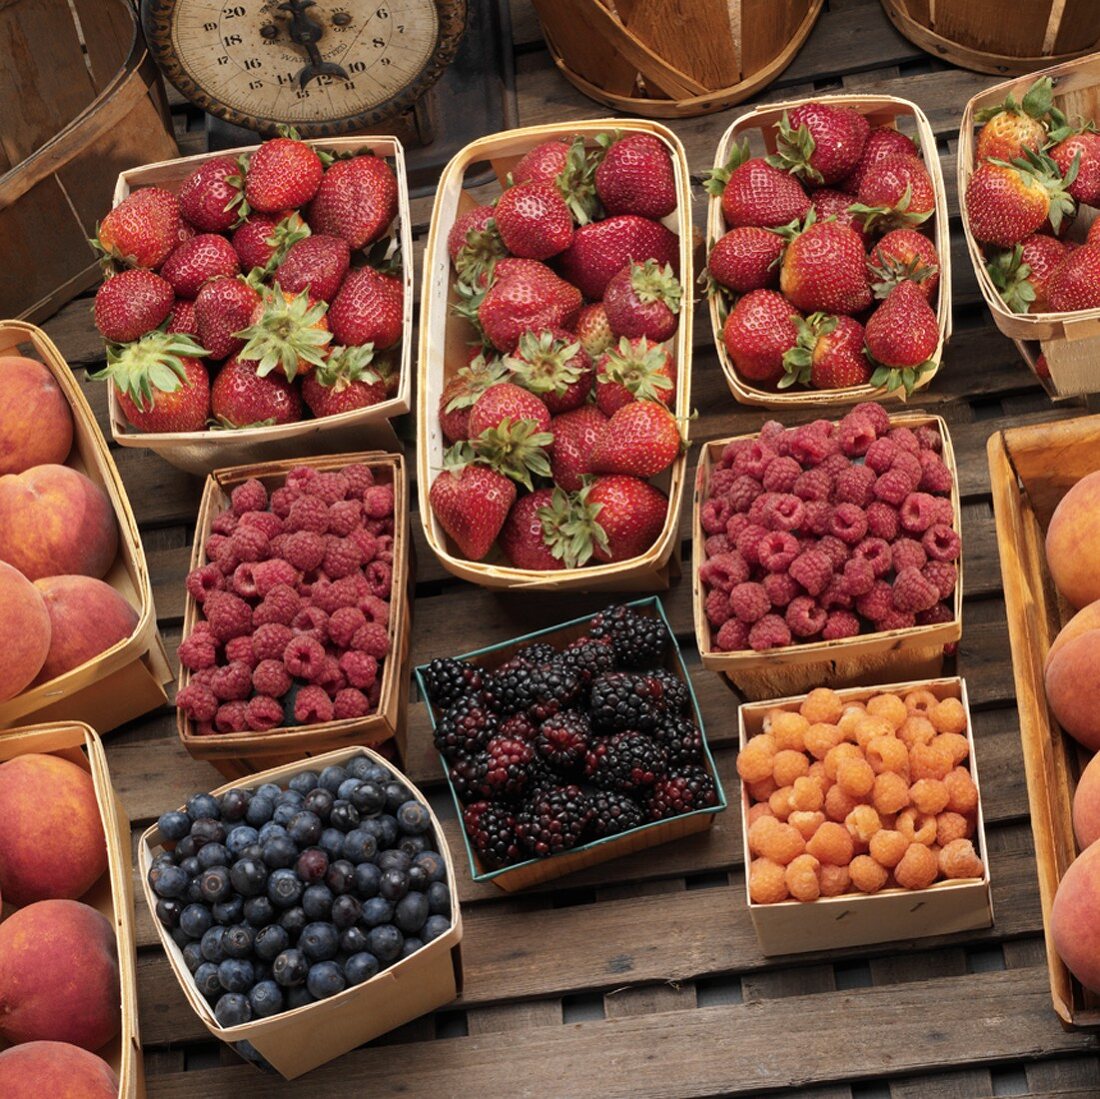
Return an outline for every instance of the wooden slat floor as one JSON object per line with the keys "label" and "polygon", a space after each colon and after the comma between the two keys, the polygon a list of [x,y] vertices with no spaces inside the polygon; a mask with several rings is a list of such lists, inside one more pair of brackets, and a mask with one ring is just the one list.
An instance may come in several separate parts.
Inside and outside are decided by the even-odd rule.
{"label": "wooden slat floor", "polygon": [[[958,454],[964,503],[966,582],[964,632],[956,667],[969,681],[983,784],[996,917],[993,930],[776,960],[760,954],[746,909],[737,808],[720,816],[712,833],[611,863],[517,897],[474,883],[460,870],[466,986],[461,1000],[290,1084],[266,1077],[209,1037],[180,994],[156,941],[150,914],[138,899],[140,1018],[151,1099],[354,1095],[457,1096],[704,1096],[781,1093],[822,1099],[1100,1095],[1100,1047],[1092,1034],[1064,1032],[1050,1007],[1011,666],[984,450],[987,437],[1001,427],[1081,414],[1074,403],[1053,404],[989,320],[957,231],[954,251],[955,333],[934,386],[916,402],[947,418]],[[919,101],[937,133],[956,231],[954,168],[957,120],[966,99],[992,80],[934,62],[893,32],[876,0],[831,0],[801,54],[762,100],[829,91],[882,91]],[[412,647],[415,662],[500,640],[600,608],[607,596],[499,595],[450,579],[429,552],[413,515],[419,572]],[[119,448],[114,453],[143,531],[163,634],[173,651],[181,630],[182,586],[201,484],[150,454]],[[136,829],[192,792],[218,784],[218,773],[179,748],[170,709],[113,733],[107,747],[112,776]],[[521,123],[606,115],[557,75],[526,0],[512,0]],[[692,634],[689,584],[680,579],[664,600],[690,666],[731,804],[738,802],[731,696],[720,680],[700,668]],[[766,417],[732,402],[714,355],[708,317],[700,306],[696,315],[693,442],[756,430]],[[429,791],[453,842],[459,835],[420,704],[410,707],[408,771]],[[95,368],[103,354],[83,298],[44,325],[75,368]],[[696,181],[734,111],[676,124]],[[201,149],[201,128],[178,109],[180,143],[188,152]],[[86,390],[106,430],[104,388],[87,381]],[[416,236],[423,240],[429,199],[413,204]],[[695,187],[696,225],[703,225],[704,194]]]}

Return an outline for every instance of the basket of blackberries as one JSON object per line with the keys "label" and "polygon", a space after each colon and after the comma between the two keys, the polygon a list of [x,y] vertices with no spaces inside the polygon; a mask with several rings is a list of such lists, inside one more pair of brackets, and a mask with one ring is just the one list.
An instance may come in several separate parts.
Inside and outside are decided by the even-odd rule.
{"label": "basket of blackberries", "polygon": [[418,683],[429,704],[434,734],[464,831],[472,878],[513,891],[708,828],[727,802],[706,739],[696,699],[682,657],[659,599],[650,597],[455,658],[439,658],[417,668]]}

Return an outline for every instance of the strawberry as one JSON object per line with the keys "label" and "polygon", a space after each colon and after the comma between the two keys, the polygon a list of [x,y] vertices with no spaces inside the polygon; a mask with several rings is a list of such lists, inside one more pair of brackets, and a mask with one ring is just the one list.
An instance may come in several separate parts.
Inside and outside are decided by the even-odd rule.
{"label": "strawberry", "polygon": [[1100,243],[1100,219],[1096,219],[1090,224],[1086,234],[1085,244],[1096,244]]}
{"label": "strawberry", "polygon": [[243,271],[250,271],[256,268],[273,270],[287,250],[296,242],[309,236],[311,231],[296,211],[272,214],[253,214],[249,219],[234,230],[231,241]]}
{"label": "strawberry", "polygon": [[291,382],[300,374],[307,374],[324,363],[328,345],[333,339],[326,318],[327,305],[304,292],[293,293],[283,290],[277,282],[273,288],[265,289],[260,302],[255,306],[249,326],[234,334],[248,342],[236,355],[241,362],[256,362],[255,371],[262,378],[276,370]]}
{"label": "strawberry", "polygon": [[751,157],[747,138],[734,147],[730,159],[724,167],[705,173],[704,186],[708,193],[721,196],[721,209],[727,227],[753,226],[773,229],[804,218],[811,206],[810,199],[796,178],[770,164],[763,157]]}
{"label": "strawberry", "polygon": [[596,406],[583,405],[576,409],[553,417],[549,428],[554,439],[551,454],[551,470],[554,483],[571,492],[582,488],[582,477],[592,473],[591,454],[597,437],[609,419]]}
{"label": "strawberry", "polygon": [[682,287],[669,264],[661,266],[651,259],[642,263],[630,262],[608,282],[603,299],[607,319],[613,335],[630,338],[645,337],[652,342],[662,342],[672,337],[678,328],[682,296]]}
{"label": "strawberry", "polygon": [[563,490],[544,488],[525,495],[514,503],[499,533],[500,548],[515,568],[539,571],[559,570],[568,567],[575,567],[580,562],[566,561],[570,538],[564,532],[570,516],[570,500]]}
{"label": "strawberry", "polygon": [[627,475],[610,475],[593,478],[580,490],[574,503],[574,519],[571,526],[579,540],[574,556],[583,564],[591,557],[600,562],[620,562],[643,554],[654,544],[664,528],[668,512],[668,498],[661,490],[636,477]]}
{"label": "strawberry", "polygon": [[318,191],[324,172],[322,160],[310,146],[293,137],[278,137],[263,142],[251,156],[245,175],[245,199],[250,209],[266,213],[298,208],[306,204]]}
{"label": "strawberry", "polygon": [[867,384],[872,372],[864,353],[864,327],[848,315],[834,316],[819,312],[798,321],[798,344],[784,355],[783,361],[786,374],[779,382],[779,388],[784,389],[796,384],[809,385],[817,389],[838,389]]}
{"label": "strawberry", "polygon": [[609,417],[621,407],[636,400],[648,400],[659,401],[668,406],[674,404],[677,375],[671,352],[666,346],[656,344],[644,337],[630,338],[624,336],[601,356],[596,364],[596,403],[602,413]]}
{"label": "strawberry", "polygon": [[241,272],[237,254],[228,240],[223,236],[212,233],[201,233],[178,245],[167,258],[161,268],[160,275],[171,284],[176,295],[181,298],[194,299],[205,282],[211,278],[222,276],[235,276]]}
{"label": "strawberry", "polygon": [[783,355],[796,345],[798,337],[796,322],[800,317],[798,310],[779,293],[769,290],[756,290],[742,297],[727,316],[723,332],[723,340],[728,354],[738,372],[749,380],[767,383],[777,382],[784,374]]}
{"label": "strawberry", "polygon": [[471,413],[471,439],[454,445],[451,449],[465,460],[478,460],[533,490],[532,474],[548,478],[551,472],[547,448],[553,445],[553,437],[548,431],[540,430],[541,419],[503,417],[498,424],[475,434]]}
{"label": "strawberry", "polygon": [[320,418],[375,405],[386,399],[387,395],[385,382],[372,362],[373,350],[368,347],[338,347],[332,349],[323,363],[313,372],[302,377],[302,398],[315,417]]}
{"label": "strawberry", "polygon": [[868,247],[869,239],[862,217],[852,210],[853,201],[851,195],[839,190],[828,188],[819,188],[812,193],[812,205],[817,222],[833,219],[839,224],[849,227],[858,233],[864,247]]}
{"label": "strawberry", "polygon": [[1100,205],[1100,133],[1085,131],[1068,137],[1049,150],[1049,156],[1056,163],[1063,177],[1067,177],[1076,158],[1078,165],[1074,179],[1066,188],[1076,202],[1094,206]]}
{"label": "strawberry", "polygon": [[157,269],[185,236],[177,197],[162,188],[146,187],[133,192],[109,212],[97,226],[96,236],[90,243],[107,258],[128,266]]}
{"label": "strawberry", "polygon": [[986,270],[1005,303],[1014,313],[1039,313],[1049,311],[1048,293],[1049,279],[1068,253],[1067,245],[1053,237],[1034,233],[1012,248],[998,253],[986,264]]}
{"label": "strawberry", "polygon": [[555,267],[562,276],[579,289],[586,299],[600,300],[611,278],[632,260],[640,263],[652,258],[662,264],[671,264],[675,273],[679,271],[679,237],[661,223],[634,215],[618,215],[590,224],[581,226],[575,231],[572,243],[555,261]]}
{"label": "strawberry", "polygon": [[592,467],[598,473],[625,474],[646,479],[672,466],[684,446],[675,417],[662,403],[646,400],[637,400],[618,409],[610,418],[596,439],[591,456]]}
{"label": "strawberry", "polygon": [[[1040,151],[1047,142],[1047,130],[1042,121],[1050,116],[1053,109],[1053,83],[1048,76],[1034,82],[1020,103],[1012,95],[1008,95],[1003,103],[979,110],[975,120],[983,125],[976,140],[976,156],[979,161],[997,159],[1009,161],[1025,155],[1026,150]],[[1062,121],[1058,115],[1056,121]]]}
{"label": "strawberry", "polygon": [[298,391],[278,372],[261,377],[256,371],[253,363],[234,357],[228,360],[218,373],[211,388],[211,412],[222,427],[239,428],[296,422],[302,418],[302,407]]}
{"label": "strawberry", "polygon": [[236,158],[229,156],[219,156],[205,162],[195,169],[182,184],[178,196],[181,212],[186,221],[202,233],[226,233],[240,220],[238,208],[242,199],[243,171]]}
{"label": "strawberry", "polygon": [[871,129],[862,155],[854,170],[837,185],[841,191],[851,195],[857,195],[864,175],[871,166],[888,155],[899,154],[915,156],[919,153],[917,147],[908,136],[891,127],[879,126]]}
{"label": "strawberry", "polygon": [[348,243],[341,237],[317,233],[292,244],[276,267],[275,278],[284,291],[291,293],[307,291],[315,298],[332,303],[349,269],[350,251]]}
{"label": "strawberry", "polygon": [[308,223],[314,232],[343,238],[352,250],[360,249],[380,239],[398,214],[398,184],[393,170],[384,159],[371,153],[364,153],[345,160],[337,160],[327,169],[305,214]]}
{"label": "strawberry", "polygon": [[769,164],[817,185],[829,185],[842,180],[854,170],[862,157],[870,131],[868,120],[853,108],[817,102],[806,102],[785,112],[777,125],[776,152],[767,158]]}
{"label": "strawberry", "polygon": [[940,337],[936,316],[916,284],[905,280],[890,291],[884,302],[871,316],[865,328],[866,353],[876,368],[870,380],[871,385],[884,387],[889,391],[903,386],[907,395],[911,395],[922,375],[935,367],[932,358],[938,346]]}
{"label": "strawberry", "polygon": [[1047,295],[1050,312],[1066,312],[1100,307],[1100,244],[1087,244],[1069,252],[1050,276],[1047,285]]}
{"label": "strawberry", "polygon": [[1034,369],[1037,377],[1041,379],[1050,379],[1050,370],[1049,365],[1044,354],[1040,354],[1035,361]]}
{"label": "strawberry", "polygon": [[328,323],[337,343],[349,346],[356,346],[371,343],[376,351],[396,346],[402,338],[404,321],[404,287],[401,279],[381,272],[369,265],[349,270],[328,311]]}
{"label": "strawberry", "polygon": [[655,134],[631,133],[624,136],[613,133],[599,135],[596,142],[605,151],[595,173],[595,189],[608,215],[634,214],[648,218],[659,219],[671,214],[677,206],[676,183],[672,159],[667,146]]}
{"label": "strawberry", "polygon": [[471,293],[469,299],[458,308],[460,312],[476,321],[488,343],[505,354],[514,351],[523,332],[550,327],[571,329],[577,318],[581,304],[581,292],[559,277],[545,264],[534,260],[508,258],[497,262],[488,290]]}
{"label": "strawberry", "polygon": [[707,261],[707,272],[715,282],[737,293],[746,293],[750,290],[778,286],[779,264],[784,245],[782,236],[761,227],[742,226],[730,230],[714,244]]}
{"label": "strawberry", "polygon": [[918,157],[901,154],[896,154],[882,158],[867,168],[862,179],[857,197],[859,201],[850,208],[853,213],[861,217],[866,231],[881,231],[885,229],[917,225],[931,217],[935,209],[935,194],[933,184],[924,163]]}
{"label": "strawberry", "polygon": [[915,230],[903,228],[893,230],[884,235],[871,251],[867,259],[874,297],[884,299],[893,287],[902,281],[912,281],[919,287],[927,300],[932,301],[939,284],[939,256],[933,243],[925,236]]}
{"label": "strawberry", "polygon": [[967,185],[964,204],[964,216],[974,237],[981,242],[1009,247],[1040,229],[1049,218],[1055,232],[1075,211],[1074,202],[1065,188],[1073,182],[1073,165],[1066,177],[1062,177],[1053,161],[1042,154],[1029,153],[1028,159],[1013,165],[989,160],[978,165]]}
{"label": "strawberry", "polygon": [[451,443],[469,438],[469,417],[471,408],[479,396],[490,386],[510,376],[500,359],[478,354],[445,384],[438,406],[440,426],[445,438]]}
{"label": "strawberry", "polygon": [[201,288],[195,299],[195,313],[201,344],[207,349],[210,359],[221,360],[236,354],[244,345],[244,340],[236,336],[237,332],[250,323],[254,310],[261,299],[259,293],[245,279],[224,277],[209,281]]}
{"label": "strawberry", "polygon": [[597,211],[596,192],[593,177],[597,158],[586,151],[583,137],[578,135],[569,142],[554,140],[541,143],[530,150],[518,161],[511,174],[511,182],[515,184],[532,183],[553,184],[568,207],[577,224],[584,224],[591,220]]}
{"label": "strawberry", "polygon": [[544,260],[561,253],[571,243],[573,236],[573,217],[553,183],[524,183],[507,188],[500,197],[495,208],[496,227],[507,249],[513,254],[521,258]]}
{"label": "strawberry", "polygon": [[163,323],[171,311],[175,298],[171,284],[160,276],[145,268],[133,268],[112,276],[101,285],[95,297],[94,310],[95,325],[105,339],[117,343],[127,343],[138,339]]}
{"label": "strawberry", "polygon": [[550,413],[545,404],[533,393],[511,382],[501,382],[487,388],[478,398],[471,409],[468,424],[469,433],[472,439],[482,435],[485,431],[500,427],[508,422],[530,421],[539,433],[546,432],[550,424]]}
{"label": "strawberry", "polygon": [[178,334],[190,336],[198,343],[198,326],[194,302],[187,299],[177,299],[169,315],[165,331],[169,334]]}
{"label": "strawberry", "polygon": [[429,490],[429,500],[434,516],[456,545],[460,554],[470,560],[481,560],[487,555],[508,516],[516,497],[516,486],[510,479],[499,472],[482,464],[454,464],[437,475]]}
{"label": "strawberry", "polygon": [[804,312],[820,311],[850,315],[862,312],[871,304],[872,296],[866,264],[866,257],[860,236],[856,231],[833,221],[817,222],[808,217],[802,230],[791,232],[780,265],[780,289],[792,305]]}
{"label": "strawberry", "polygon": [[581,308],[575,328],[575,333],[585,351],[593,362],[613,343],[614,339],[607,318],[606,312],[602,303],[593,303]]}
{"label": "strawberry", "polygon": [[515,382],[539,397],[552,415],[565,412],[584,404],[591,392],[595,374],[592,362],[578,340],[566,330],[558,328],[546,328],[539,331],[528,331],[521,336],[514,354],[505,358],[504,365],[514,373]]}
{"label": "strawberry", "polygon": [[483,285],[490,275],[497,260],[507,255],[507,251],[496,227],[494,205],[479,205],[457,217],[448,234],[448,253],[459,277],[471,285]]}
{"label": "strawberry", "polygon": [[567,166],[571,150],[570,142],[555,139],[538,144],[522,156],[513,169],[511,175],[515,183],[537,182],[542,183],[554,182]]}

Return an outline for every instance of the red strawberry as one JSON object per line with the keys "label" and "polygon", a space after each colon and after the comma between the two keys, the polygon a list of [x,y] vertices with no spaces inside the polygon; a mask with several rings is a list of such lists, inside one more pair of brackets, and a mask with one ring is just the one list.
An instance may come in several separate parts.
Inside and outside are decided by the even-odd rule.
{"label": "red strawberry", "polygon": [[801,315],[781,294],[770,290],[756,290],[742,297],[727,317],[723,333],[723,339],[727,352],[737,371],[749,380],[768,383],[778,381],[784,374],[783,355],[796,345],[798,336],[797,321]]}
{"label": "red strawberry", "polygon": [[805,312],[821,311],[851,315],[862,312],[871,305],[872,295],[863,246],[859,234],[852,229],[834,222],[813,222],[809,221],[802,231],[793,233],[783,255],[780,272],[780,289],[792,305]]}
{"label": "red strawberry", "polygon": [[896,286],[866,323],[865,334],[867,353],[877,368],[871,377],[870,384],[892,390],[901,386],[910,394],[923,374],[934,367],[932,360],[938,346],[940,337],[936,316],[916,284],[906,281]]}
{"label": "red strawberry", "polygon": [[571,147],[568,142],[561,140],[550,140],[537,145],[523,155],[512,170],[512,177],[515,183],[538,182],[542,183],[553,182],[567,166]]}
{"label": "red strawberry", "polygon": [[213,279],[202,287],[195,299],[195,311],[201,344],[207,349],[209,357],[215,360],[225,359],[235,354],[244,346],[244,340],[234,335],[251,323],[252,314],[260,300],[260,294],[243,278],[226,278]]}
{"label": "red strawberry", "polygon": [[97,233],[91,244],[108,257],[126,265],[152,269],[158,268],[184,237],[179,203],[175,195],[161,188],[147,187],[133,192],[108,213],[97,227]]}
{"label": "red strawberry", "polygon": [[815,313],[804,319],[800,319],[798,344],[784,355],[784,364],[787,374],[779,383],[779,388],[783,389],[795,384],[809,385],[818,389],[838,389],[866,384],[873,373],[864,352],[864,327],[850,316],[832,316],[822,313]]}
{"label": "red strawberry", "polygon": [[231,243],[238,256],[242,270],[247,272],[256,268],[273,269],[287,249],[296,242],[309,236],[310,230],[297,212],[269,214],[254,214],[233,232]]}
{"label": "red strawberry", "polygon": [[863,176],[853,212],[861,217],[867,231],[917,225],[928,219],[935,211],[935,193],[931,179],[922,161],[914,156],[898,154],[884,157],[867,168]]}
{"label": "red strawberry", "polygon": [[1100,244],[1087,244],[1071,251],[1050,276],[1047,285],[1047,295],[1050,312],[1065,312],[1100,307]]}
{"label": "red strawberry", "polygon": [[448,234],[448,253],[459,277],[473,285],[483,285],[497,261],[507,255],[507,251],[496,229],[494,205],[483,205],[474,207],[456,218]]}
{"label": "red strawberry", "polygon": [[677,206],[676,184],[672,159],[667,146],[655,135],[644,133],[629,133],[624,136],[603,133],[596,140],[606,150],[595,172],[595,190],[609,215],[634,214],[648,218],[659,219],[671,214]]}
{"label": "red strawberry", "polygon": [[670,348],[652,342],[643,337],[633,338],[621,337],[616,346],[612,346],[598,360],[596,366],[596,404],[607,417],[625,405],[637,400],[659,401],[668,406],[672,406],[675,400],[677,373]]}
{"label": "red strawberry", "polygon": [[1100,133],[1085,131],[1068,137],[1049,150],[1050,157],[1056,163],[1064,178],[1068,176],[1074,161],[1078,158],[1078,167],[1074,178],[1067,188],[1070,195],[1078,202],[1093,206],[1100,205]]}
{"label": "red strawberry", "polygon": [[325,172],[306,214],[306,219],[314,233],[343,237],[353,251],[362,248],[381,238],[398,214],[398,185],[393,170],[384,159],[369,153],[335,161]]}
{"label": "red strawberry", "polygon": [[870,130],[868,119],[850,107],[809,101],[784,112],[782,120],[777,125],[776,153],[767,158],[770,164],[817,185],[833,184],[848,176],[857,166],[864,152]]}
{"label": "red strawberry", "polygon": [[575,491],[581,488],[584,476],[592,473],[591,455],[596,439],[609,419],[596,406],[584,405],[576,409],[556,416],[551,420],[550,429],[554,440],[551,452],[551,469],[554,482],[566,491]]}
{"label": "red strawberry", "polygon": [[581,227],[575,231],[572,245],[557,257],[555,265],[560,274],[580,290],[584,297],[593,300],[601,299],[610,279],[632,260],[640,263],[652,258],[662,264],[671,264],[675,273],[679,271],[679,237],[659,222],[633,215],[618,215]]}
{"label": "red strawberry", "polygon": [[509,376],[501,361],[496,357],[487,358],[480,353],[447,382],[440,397],[438,410],[441,430],[448,442],[458,442],[469,437],[469,417],[471,408],[477,399],[486,389]]}
{"label": "red strawberry", "polygon": [[[576,562],[567,563],[565,559],[568,540],[561,528],[565,526],[570,516],[570,503],[565,493],[560,490],[544,488],[525,495],[514,503],[499,533],[500,548],[515,568],[539,571],[559,570],[568,567],[576,567]],[[554,546],[562,556],[555,556]]]}
{"label": "red strawberry", "polygon": [[853,172],[842,180],[837,186],[844,192],[850,195],[857,195],[862,182],[863,176],[870,167],[885,157],[896,154],[916,156],[918,152],[917,146],[908,136],[891,127],[879,126],[871,129],[862,155]]}
{"label": "red strawberry", "polygon": [[473,295],[465,311],[473,314],[490,344],[505,353],[513,352],[523,332],[549,327],[571,329],[577,318],[581,304],[581,294],[576,288],[557,276],[550,268],[538,261],[508,258],[500,261],[495,267],[491,284],[486,292]]}
{"label": "red strawberry", "polygon": [[176,295],[182,298],[194,299],[205,282],[212,278],[220,276],[236,276],[240,271],[238,256],[229,241],[223,236],[212,233],[201,233],[182,243],[168,256],[161,268],[161,276],[171,283]]}
{"label": "red strawberry", "polygon": [[770,164],[762,157],[751,157],[748,142],[747,138],[735,147],[725,167],[707,172],[704,185],[709,194],[721,196],[721,210],[728,228],[746,226],[776,228],[804,218],[811,208],[811,202],[798,180]]}
{"label": "red strawberry", "polygon": [[251,156],[245,176],[245,197],[250,209],[268,213],[301,207],[311,200],[320,186],[324,170],[320,156],[309,146],[293,137],[277,137],[263,142]]}
{"label": "red strawberry", "polygon": [[986,108],[977,113],[976,121],[983,124],[976,141],[976,155],[978,160],[997,159],[1008,161],[1024,156],[1027,148],[1039,152],[1047,142],[1047,131],[1042,121],[1051,113],[1053,105],[1053,83],[1047,76],[1034,82],[1020,103],[1012,95],[1008,95],[1003,103]]}
{"label": "red strawberry", "polygon": [[183,217],[201,233],[226,233],[235,225],[240,216],[238,208],[242,198],[243,171],[237,160],[230,156],[220,156],[204,162],[190,174],[180,188],[178,199]]}
{"label": "red strawberry", "polygon": [[683,443],[675,417],[664,405],[654,401],[638,400],[621,407],[612,415],[596,440],[591,457],[593,469],[598,473],[625,474],[643,478],[651,477],[671,466],[680,453]]}
{"label": "red strawberry", "polygon": [[615,341],[607,319],[606,310],[601,302],[582,306],[575,328],[575,333],[585,351],[593,362]]}
{"label": "red strawberry", "polygon": [[631,262],[610,280],[605,291],[603,301],[608,322],[613,335],[630,338],[645,337],[654,342],[662,342],[672,337],[678,327],[682,296],[682,287],[669,264],[660,267],[653,259],[641,263]]}
{"label": "red strawberry", "polygon": [[589,155],[585,148],[583,137],[578,135],[570,142],[555,140],[541,143],[530,150],[518,161],[511,174],[512,183],[553,183],[579,225],[588,222],[596,212],[596,194],[593,179],[596,158]]}
{"label": "red strawberry", "polygon": [[903,228],[889,231],[871,251],[867,261],[875,297],[884,299],[893,287],[903,281],[912,281],[918,286],[927,300],[932,301],[939,284],[939,256],[933,243],[925,236],[915,230]]}
{"label": "red strawberry", "polygon": [[95,297],[94,318],[97,329],[106,340],[118,343],[132,342],[156,328],[168,317],[175,299],[172,287],[165,279],[144,267],[124,271],[107,279],[100,287]]}
{"label": "red strawberry", "polygon": [[584,404],[591,392],[594,379],[594,366],[578,340],[566,330],[558,328],[547,328],[540,331],[530,331],[521,336],[515,353],[505,359],[505,364],[514,374],[516,382],[539,397],[551,414],[563,413]]}
{"label": "red strawberry", "polygon": [[328,312],[328,324],[337,343],[350,346],[357,346],[370,342],[377,351],[399,344],[403,333],[404,309],[404,288],[401,280],[369,266],[349,270]]}
{"label": "red strawberry", "polygon": [[761,227],[742,226],[730,230],[714,244],[707,261],[707,272],[715,282],[737,293],[742,293],[778,285],[780,259],[784,245],[782,236]]}
{"label": "red strawberry", "polygon": [[199,333],[194,301],[186,299],[177,299],[169,315],[165,331],[170,334],[179,334],[189,336],[198,342]]}
{"label": "red strawberry", "polygon": [[485,431],[500,427],[508,422],[529,421],[534,425],[537,432],[546,432],[550,424],[550,414],[545,404],[530,391],[510,382],[501,382],[486,389],[476,401],[471,410],[468,424],[470,436],[475,439]]}
{"label": "red strawberry", "polygon": [[314,416],[320,418],[375,405],[387,398],[386,384],[373,363],[373,350],[366,347],[339,347],[333,349],[316,371],[302,377],[302,397]]}
{"label": "red strawberry", "polygon": [[1037,313],[1049,311],[1048,287],[1051,276],[1064,259],[1069,250],[1066,244],[1050,236],[1033,234],[1011,249],[999,252],[986,265],[987,272],[1005,303],[1013,311],[1019,313]]}
{"label": "red strawberry", "polygon": [[340,237],[317,233],[292,244],[276,268],[275,279],[285,292],[295,293],[308,290],[312,297],[331,303],[340,289],[350,265],[350,250],[346,241]]}
{"label": "red strawberry", "polygon": [[641,555],[654,544],[664,528],[668,511],[668,498],[661,490],[636,477],[625,475],[598,476],[579,492],[576,508],[580,513],[579,525],[588,532],[592,557],[601,562],[619,562]]}
{"label": "red strawberry", "polygon": [[516,498],[516,487],[512,480],[495,470],[481,464],[468,464],[454,468],[445,468],[435,479],[430,487],[429,500],[434,516],[456,545],[460,554],[470,560],[481,560],[487,555],[502,527]]}
{"label": "red strawberry", "polygon": [[232,428],[296,422],[302,418],[302,407],[298,391],[280,373],[272,373],[265,377],[258,376],[253,362],[244,362],[234,357],[227,361],[218,374],[211,389],[211,409],[214,416],[223,426]]}
{"label": "red strawberry", "polygon": [[498,200],[495,210],[495,220],[498,231],[507,249],[518,257],[539,260],[544,260],[561,253],[573,239],[573,217],[554,184],[545,183],[526,183],[512,186],[505,190]]}
{"label": "red strawberry", "polygon": [[236,355],[240,361],[254,363],[257,374],[264,378],[275,370],[291,381],[299,375],[307,374],[324,363],[328,345],[333,339],[326,318],[326,305],[305,292],[294,294],[282,290],[277,283],[273,289],[265,289],[261,300],[254,308],[250,325],[236,334],[248,342]]}
{"label": "red strawberry", "polygon": [[864,248],[868,246],[869,238],[862,218],[851,209],[853,203],[852,196],[842,191],[826,188],[819,188],[812,193],[812,204],[817,222],[833,218],[838,224],[849,227],[858,233]]}
{"label": "red strawberry", "polygon": [[984,161],[976,168],[967,185],[964,204],[964,216],[974,237],[981,242],[1009,247],[1042,228],[1049,218],[1056,232],[1075,211],[1073,200],[1065,189],[1073,181],[1068,176],[1062,179],[1054,162],[1041,154],[1032,154],[1028,168]]}

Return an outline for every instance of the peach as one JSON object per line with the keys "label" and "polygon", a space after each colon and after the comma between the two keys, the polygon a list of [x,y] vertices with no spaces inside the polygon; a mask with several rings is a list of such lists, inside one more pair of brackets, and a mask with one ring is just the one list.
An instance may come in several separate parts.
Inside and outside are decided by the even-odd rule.
{"label": "peach", "polygon": [[101,1057],[69,1043],[50,1041],[32,1041],[0,1051],[0,1094],[7,1099],[40,1099],[44,1095],[54,1099],[117,1099],[119,1092],[119,1080],[113,1069]]}
{"label": "peach", "polygon": [[1095,703],[1100,690],[1100,630],[1092,630],[1073,638],[1060,647],[1047,664],[1045,674],[1047,701],[1055,717],[1064,730],[1092,752],[1100,749],[1100,710]]}
{"label": "peach", "polygon": [[89,577],[75,575],[49,577],[36,581],[35,585],[43,596],[51,620],[51,639],[49,653],[38,677],[38,682],[44,682],[66,673],[103,652],[118,642],[130,637],[137,625],[138,614],[122,595],[104,581]]}
{"label": "peach", "polygon": [[4,608],[0,620],[0,652],[4,653],[0,665],[0,703],[13,698],[34,680],[46,659],[50,649],[51,631],[50,618],[43,596],[28,579],[12,566],[0,560],[0,607]]}
{"label": "peach", "polygon": [[18,473],[38,465],[63,463],[71,450],[73,437],[73,420],[69,405],[57,382],[43,364],[34,360],[16,356],[0,357],[0,475]]}
{"label": "peach", "polygon": [[110,502],[105,493],[82,473],[63,465],[41,465],[20,474],[0,477],[0,560],[7,561],[33,580],[48,576],[75,574],[103,577],[114,560],[118,545],[118,529]]}
{"label": "peach", "polygon": [[1082,850],[1090,845],[1100,837],[1100,755],[1095,755],[1082,772],[1074,794],[1072,810],[1073,827],[1078,843]]}
{"label": "peach", "polygon": [[0,891],[6,901],[19,906],[50,898],[79,898],[94,884],[107,868],[106,842],[92,777],[77,764],[58,756],[32,753],[16,757],[0,765]]}
{"label": "peach", "polygon": [[1100,629],[1100,598],[1078,611],[1063,627],[1053,641],[1047,655],[1046,661],[1047,666],[1056,652],[1065,644],[1076,637],[1093,629]]}
{"label": "peach", "polygon": [[1084,850],[1069,867],[1059,883],[1050,915],[1049,928],[1056,951],[1075,977],[1089,989],[1100,992],[1100,927],[1095,916],[1100,909],[1100,844],[1094,844]]}
{"label": "peach", "polygon": [[1100,562],[1093,551],[1100,542],[1100,469],[1085,476],[1070,489],[1058,504],[1051,519],[1046,536],[1046,558],[1055,586],[1072,606],[1081,608],[1100,598]]}

